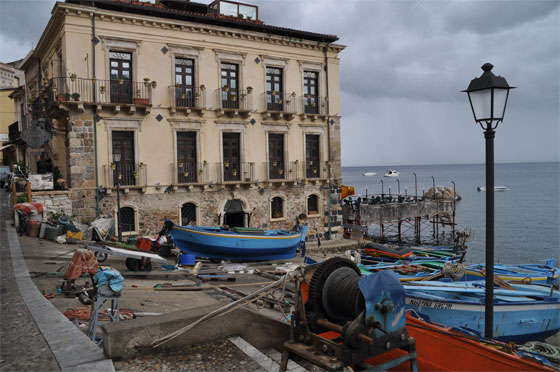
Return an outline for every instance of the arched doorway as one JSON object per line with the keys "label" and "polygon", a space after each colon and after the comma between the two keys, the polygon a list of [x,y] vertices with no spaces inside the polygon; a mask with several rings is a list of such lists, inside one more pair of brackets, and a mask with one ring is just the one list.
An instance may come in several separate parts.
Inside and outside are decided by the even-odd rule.
{"label": "arched doorway", "polygon": [[227,201],[224,207],[224,215],[223,224],[230,227],[247,227],[248,214],[244,212],[243,207],[241,200],[237,199],[234,199]]}

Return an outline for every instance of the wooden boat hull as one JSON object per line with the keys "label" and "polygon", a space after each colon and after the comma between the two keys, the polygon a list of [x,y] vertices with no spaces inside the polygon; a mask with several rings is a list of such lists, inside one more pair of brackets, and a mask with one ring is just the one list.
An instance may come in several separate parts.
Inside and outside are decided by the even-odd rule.
{"label": "wooden boat hull", "polygon": [[[417,358],[419,371],[557,371],[553,368],[539,361],[508,350],[508,345],[494,342],[486,343],[467,337],[462,333],[442,325],[425,322],[406,314],[406,326],[408,334],[416,339]],[[367,360],[368,364],[377,365],[405,354],[404,351],[397,349]],[[406,362],[390,370],[393,371],[410,371],[410,363]]]}
{"label": "wooden boat hull", "polygon": [[[550,265],[533,265],[529,264],[513,265],[503,265],[497,264],[494,268],[494,274],[506,281],[523,281],[533,283],[537,283],[546,284],[550,277],[552,280],[557,281],[560,276],[560,268],[554,267],[553,263]],[[464,277],[462,280],[466,281],[479,280],[483,279],[485,276],[482,270],[484,269],[485,265],[481,264],[477,264],[466,268]]]}
{"label": "wooden boat hull", "polygon": [[283,232],[279,230],[270,230],[255,234],[247,233],[240,233],[219,228],[195,226],[180,226],[174,225],[170,232],[171,239],[182,252],[200,257],[242,260],[266,260],[287,259],[295,257],[297,249],[305,238],[307,226],[302,226],[300,231],[292,233]]}
{"label": "wooden boat hull", "polygon": [[[514,291],[505,290],[501,291],[495,289],[494,310],[494,338],[503,341],[521,343],[529,341],[540,341],[560,331],[560,299],[557,292],[551,298],[546,292],[546,287],[538,291],[532,288],[537,286],[526,285],[524,286],[516,286],[520,293],[516,296]],[[452,288],[438,290],[431,288],[412,289],[405,287],[407,310],[413,310],[426,316],[430,320],[449,326],[469,328],[480,335],[484,334],[485,318],[484,288],[475,288],[454,292]]]}

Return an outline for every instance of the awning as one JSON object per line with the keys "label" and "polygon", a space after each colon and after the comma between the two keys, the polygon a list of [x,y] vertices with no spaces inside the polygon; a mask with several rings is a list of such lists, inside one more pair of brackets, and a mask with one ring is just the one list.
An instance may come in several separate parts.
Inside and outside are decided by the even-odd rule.
{"label": "awning", "polygon": [[0,147],[0,151],[4,150],[5,149],[11,147],[9,146],[14,146],[14,144],[10,144]]}

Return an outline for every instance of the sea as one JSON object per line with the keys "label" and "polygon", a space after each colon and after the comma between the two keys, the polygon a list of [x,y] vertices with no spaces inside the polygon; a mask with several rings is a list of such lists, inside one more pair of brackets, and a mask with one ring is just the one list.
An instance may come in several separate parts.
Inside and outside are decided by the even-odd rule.
{"label": "sea", "polygon": [[[555,258],[558,267],[560,258],[560,162],[544,162],[540,163],[495,163],[495,186],[506,186],[507,192],[495,192],[495,261],[506,264],[537,263],[548,258]],[[477,187],[485,186],[485,164],[454,164],[452,165],[411,165],[342,167],[343,185],[354,186],[356,195],[382,194],[382,183],[384,194],[397,195],[399,184],[401,194],[415,195],[414,172],[417,177],[417,187],[419,196],[430,189],[434,181],[436,186],[453,188],[452,180],[456,186],[456,190],[462,199],[456,203],[456,220],[459,229],[470,228],[474,235],[469,243],[465,263],[485,263],[485,204],[486,192],[477,191]],[[399,178],[383,177],[389,168],[400,172]],[[376,172],[377,176],[362,176],[366,172]]]}

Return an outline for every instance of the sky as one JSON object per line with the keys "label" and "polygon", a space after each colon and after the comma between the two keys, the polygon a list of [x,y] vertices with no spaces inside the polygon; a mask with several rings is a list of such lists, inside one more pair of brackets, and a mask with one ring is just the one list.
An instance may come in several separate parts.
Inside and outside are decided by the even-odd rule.
{"label": "sky", "polygon": [[[268,24],[321,33],[336,34],[346,49],[340,54],[342,162],[344,166],[485,163],[485,143],[483,131],[474,121],[466,93],[462,93],[471,80],[482,73],[481,66],[488,61],[494,65],[493,73],[504,77],[515,89],[511,91],[504,120],[497,129],[495,143],[495,162],[521,162],[560,161],[560,0],[417,0],[245,0],[259,6],[259,18]],[[0,61],[7,62],[23,58],[38,40],[50,16],[54,0],[0,0]]]}

